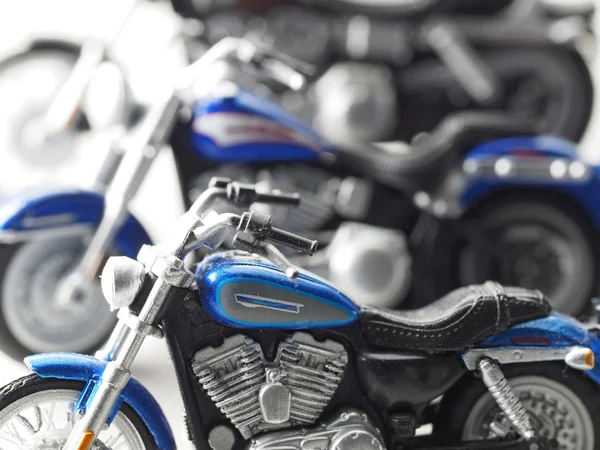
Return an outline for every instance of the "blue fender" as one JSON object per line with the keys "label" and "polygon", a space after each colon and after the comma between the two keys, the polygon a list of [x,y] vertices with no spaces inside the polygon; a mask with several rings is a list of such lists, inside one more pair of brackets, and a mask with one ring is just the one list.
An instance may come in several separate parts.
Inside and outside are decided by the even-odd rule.
{"label": "blue fender", "polygon": [[503,332],[490,337],[476,344],[474,348],[512,348],[520,346],[537,346],[541,348],[556,347],[554,348],[579,346],[588,347],[593,351],[596,363],[594,368],[583,373],[600,385],[600,340],[599,331],[593,331],[585,328],[581,322],[564,314],[553,312],[550,316],[530,321],[516,325]]}
{"label": "blue fender", "polygon": [[[13,232],[28,232],[82,224],[96,225],[100,223],[104,212],[104,194],[97,192],[75,189],[68,190],[60,189],[49,190],[37,188],[3,199],[0,203],[0,234],[6,231]],[[135,217],[130,214],[123,224],[116,237],[116,247],[122,255],[135,258],[142,245],[151,243],[150,238],[144,228]]]}
{"label": "blue fender", "polygon": [[[522,173],[506,176],[499,175],[492,170],[470,173],[467,181],[459,194],[459,204],[462,209],[467,209],[495,192],[520,189],[533,190],[550,193],[558,193],[573,200],[577,204],[589,215],[596,227],[600,229],[600,167],[587,164],[580,160],[575,144],[567,140],[553,136],[541,136],[509,138],[487,142],[475,148],[466,155],[463,165],[467,173],[467,167],[486,166],[493,166],[494,162],[501,158],[509,158],[515,166],[527,167]],[[576,162],[585,169],[585,175],[578,178],[570,176],[553,177],[550,170],[551,163],[558,159],[569,163]]]}
{"label": "blue fender", "polygon": [[[103,373],[107,363],[90,356],[71,353],[44,353],[25,357],[25,363],[34,373],[43,378],[54,378],[87,382],[99,378]],[[131,377],[128,383],[122,392],[121,399],[130,406],[139,416],[153,436],[159,449],[164,450],[172,450],[176,448],[174,437],[170,426],[159,404],[143,385]]]}

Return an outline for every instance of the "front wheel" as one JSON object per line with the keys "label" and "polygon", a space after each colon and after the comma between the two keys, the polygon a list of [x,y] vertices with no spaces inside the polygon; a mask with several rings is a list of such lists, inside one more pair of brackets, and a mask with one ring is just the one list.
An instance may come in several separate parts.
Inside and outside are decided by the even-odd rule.
{"label": "front wheel", "polygon": [[[562,450],[600,450],[600,440],[596,435],[596,430],[600,430],[600,416],[596,413],[600,407],[600,391],[597,385],[581,372],[567,369],[562,365],[553,363],[502,366],[502,370],[511,387],[532,419],[532,424],[542,438],[549,440]],[[465,441],[487,439],[513,439],[518,437],[508,421],[487,389],[480,380],[472,376],[467,376],[443,398],[434,428],[435,433],[453,441]]]}
{"label": "front wheel", "polygon": [[[0,447],[4,450],[38,449],[59,450],[63,447],[78,416],[75,407],[85,384],[77,381],[42,378],[36,375],[30,375],[17,380],[6,386],[0,392]],[[149,430],[135,411],[128,404],[123,404],[110,427],[102,431],[91,448],[95,450],[118,449],[143,450],[156,447],[155,443]]]}
{"label": "front wheel", "polygon": [[597,264],[594,252],[594,240],[584,218],[564,205],[532,200],[516,200],[512,202],[490,204],[486,207],[474,213],[473,220],[475,231],[459,255],[459,283],[470,284],[493,280],[506,284],[541,290],[549,299],[554,309],[563,313],[576,316],[586,312],[596,284]]}
{"label": "front wheel", "polygon": [[92,352],[101,346],[109,335],[116,322],[116,316],[109,309],[104,299],[98,282],[94,283],[84,297],[65,305],[60,303],[57,294],[57,289],[64,278],[75,266],[85,251],[85,240],[82,236],[49,240],[35,240],[23,244],[4,246],[0,252],[0,350],[18,360],[32,353],[63,351],[86,353]]}

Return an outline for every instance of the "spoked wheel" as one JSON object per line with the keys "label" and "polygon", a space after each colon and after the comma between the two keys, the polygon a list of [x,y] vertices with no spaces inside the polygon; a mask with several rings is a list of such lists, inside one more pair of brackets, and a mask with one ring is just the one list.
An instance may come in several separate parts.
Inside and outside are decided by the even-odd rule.
{"label": "spoked wheel", "polygon": [[[600,448],[600,443],[595,431],[600,429],[600,420],[595,412],[600,405],[598,388],[582,373],[564,369],[560,364],[546,364],[506,366],[502,368],[513,391],[529,414],[534,427],[542,438],[547,439],[553,448],[564,450],[595,450]],[[443,402],[440,412],[441,416],[436,426],[436,432],[448,433],[452,439],[465,441],[487,439],[516,439],[518,435],[491,395],[479,379],[470,378],[464,380]]]}
{"label": "spoked wheel", "polygon": [[104,300],[98,281],[91,286],[81,298],[65,303],[59,294],[60,283],[81,258],[85,248],[83,237],[73,237],[53,240],[38,240],[15,246],[5,247],[0,254],[0,278],[2,282],[0,293],[0,349],[16,359],[21,359],[28,354],[53,351],[92,352],[101,346],[114,326],[116,318]]}
{"label": "spoked wheel", "polygon": [[[0,448],[7,450],[58,450],[62,449],[78,416],[75,407],[85,383],[66,380],[43,379],[34,374],[15,381],[4,388],[0,394]],[[99,450],[115,450],[119,449],[140,450],[154,448],[155,444],[149,431],[137,414],[125,403],[119,411],[110,427],[102,431],[91,448]]]}
{"label": "spoked wheel", "polygon": [[568,315],[580,315],[589,306],[595,285],[596,263],[592,241],[585,225],[574,216],[554,206],[535,202],[515,202],[487,209],[476,218],[476,227],[482,239],[472,238],[459,256],[459,283],[464,284],[479,283],[488,280],[494,280],[507,285],[513,285],[540,290],[547,295],[555,309]]}
{"label": "spoked wheel", "polygon": [[51,139],[44,139],[44,115],[55,94],[68,77],[77,59],[76,53],[58,49],[37,49],[14,56],[0,64],[0,96],[3,100],[0,110],[0,142],[2,150],[1,186],[3,193],[23,182],[24,174],[30,179],[38,178],[38,171],[56,169],[68,163],[75,150],[77,129],[64,133]]}
{"label": "spoked wheel", "polygon": [[[2,164],[0,164],[0,194],[5,195],[20,190],[27,185],[56,180],[85,181],[84,177],[101,155],[93,150],[97,145],[95,131],[107,128],[116,121],[126,123],[133,118],[133,107],[128,99],[126,86],[121,86],[120,69],[105,64],[98,69],[88,89],[80,111],[70,126],[59,132],[48,134],[45,117],[53,100],[68,78],[78,59],[78,50],[49,46],[36,48],[17,54],[0,62],[0,152]],[[117,94],[123,88],[123,99]],[[97,93],[91,96],[90,90]],[[96,83],[96,89],[90,89]]]}

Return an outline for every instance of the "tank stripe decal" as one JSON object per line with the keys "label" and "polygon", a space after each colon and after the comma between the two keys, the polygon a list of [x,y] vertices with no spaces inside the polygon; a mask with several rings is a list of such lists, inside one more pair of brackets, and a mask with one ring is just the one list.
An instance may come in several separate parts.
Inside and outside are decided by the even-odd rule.
{"label": "tank stripe decal", "polygon": [[298,303],[282,301],[282,300],[263,298],[265,297],[236,294],[236,301],[246,307],[261,307],[283,311],[297,314],[304,305]]}

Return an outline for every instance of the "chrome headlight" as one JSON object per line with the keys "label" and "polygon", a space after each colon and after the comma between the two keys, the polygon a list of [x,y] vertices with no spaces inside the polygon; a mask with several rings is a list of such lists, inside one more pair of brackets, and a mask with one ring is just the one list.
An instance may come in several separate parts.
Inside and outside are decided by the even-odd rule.
{"label": "chrome headlight", "polygon": [[121,308],[130,306],[142,288],[145,272],[145,268],[143,264],[130,258],[121,256],[116,256],[108,259],[103,269],[101,277],[101,288],[106,300],[109,304],[112,311]]}

